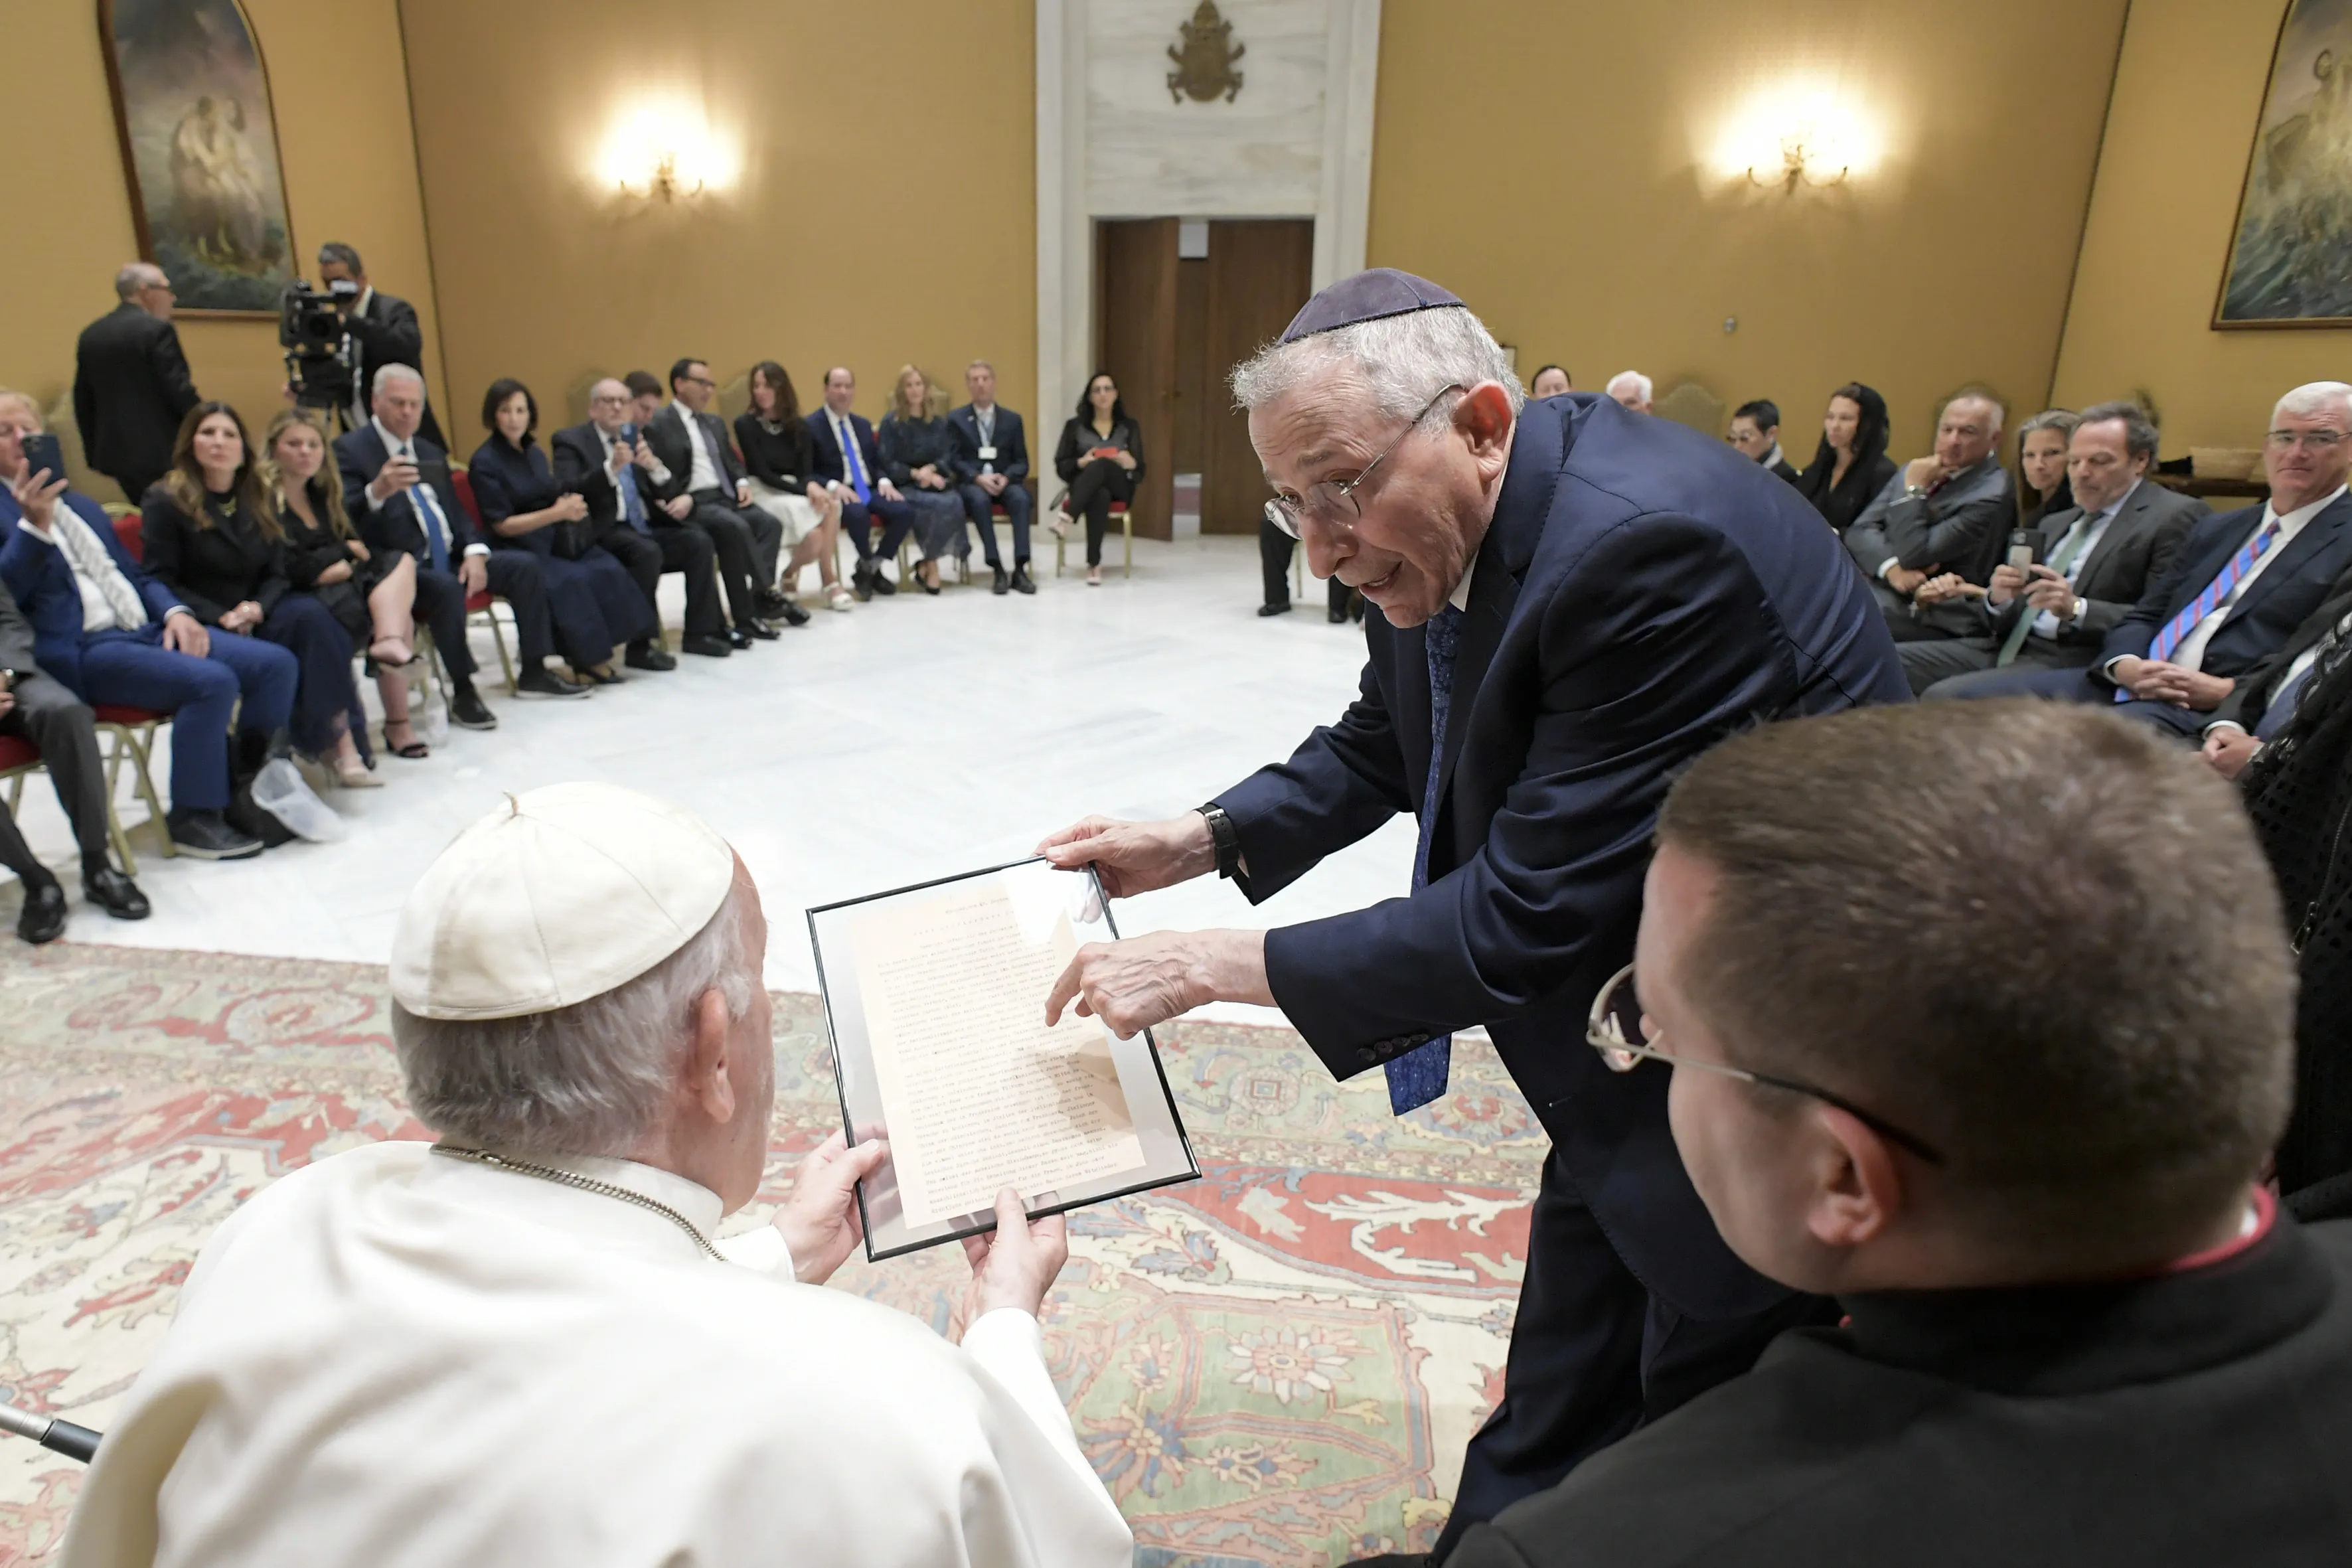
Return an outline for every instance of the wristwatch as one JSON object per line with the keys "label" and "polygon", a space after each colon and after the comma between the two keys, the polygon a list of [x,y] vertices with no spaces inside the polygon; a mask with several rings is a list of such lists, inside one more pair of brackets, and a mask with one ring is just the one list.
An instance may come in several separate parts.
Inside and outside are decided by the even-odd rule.
{"label": "wristwatch", "polygon": [[13,668],[0,668],[0,692],[12,692],[19,679],[19,673]]}
{"label": "wristwatch", "polygon": [[1217,872],[1221,878],[1231,879],[1238,873],[1242,853],[1237,830],[1228,814],[1213,802],[1197,808],[1210,828],[1213,841]]}

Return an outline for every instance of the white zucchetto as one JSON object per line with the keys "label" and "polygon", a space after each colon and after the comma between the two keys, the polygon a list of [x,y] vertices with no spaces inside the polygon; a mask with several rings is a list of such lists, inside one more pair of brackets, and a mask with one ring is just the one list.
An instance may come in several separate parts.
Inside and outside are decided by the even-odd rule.
{"label": "white zucchetto", "polygon": [[443,1019],[503,1018],[550,1011],[593,998],[643,974],[686,945],[719,910],[733,883],[735,859],[729,843],[691,812],[633,790],[600,783],[566,783],[515,795],[460,834],[428,868],[404,904],[394,938],[390,969],[393,996],[413,1016]]}

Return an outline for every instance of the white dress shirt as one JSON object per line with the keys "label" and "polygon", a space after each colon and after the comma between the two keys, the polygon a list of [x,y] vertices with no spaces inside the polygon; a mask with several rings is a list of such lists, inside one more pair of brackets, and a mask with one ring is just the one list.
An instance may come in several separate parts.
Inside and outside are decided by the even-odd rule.
{"label": "white dress shirt", "polygon": [[[68,567],[80,601],[85,636],[123,626],[126,623],[112,603],[108,586],[92,576],[77,552],[65,548],[62,531],[69,527],[82,529],[95,540],[95,531],[66,504],[63,495],[56,501],[49,532],[45,533],[21,514],[16,527],[48,546],[58,550]],[[102,542],[94,554],[101,570],[111,574],[113,592],[125,597],[128,604],[142,605],[136,590],[104,553]],[[173,614],[194,615],[176,603],[167,609],[164,619]]]}
{"label": "white dress shirt", "polygon": [[[1078,1447],[1045,1365],[1035,1320],[1013,1309],[986,1313],[956,1348],[915,1319],[851,1294],[793,1282],[782,1237],[770,1226],[722,1246],[731,1261],[715,1262],[670,1219],[613,1197],[428,1153],[426,1143],[367,1144],[293,1173],[251,1199],[201,1250],[162,1350],[141,1375],[86,1477],[60,1561],[70,1568],[288,1568],[327,1562],[380,1568],[648,1568],[654,1564],[840,1563],[864,1568],[1128,1568],[1133,1538]],[[540,1159],[662,1202],[706,1233],[720,1217],[718,1195],[671,1173],[616,1160]]]}
{"label": "white dress shirt", "polygon": [[690,456],[690,468],[688,482],[688,493],[709,489],[731,490],[731,487],[725,483],[706,439],[706,434],[693,412],[682,404],[674,402],[670,405],[681,423],[688,437]]}
{"label": "white dress shirt", "polygon": [[[994,428],[997,407],[992,404],[984,408],[975,403],[971,409],[981,447],[992,449],[994,445]],[[991,474],[997,471],[992,458],[983,456],[979,468],[982,474]]]}
{"label": "white dress shirt", "polygon": [[[413,437],[395,437],[379,420],[371,416],[369,422],[385,447],[388,460],[403,457],[414,464],[417,461]],[[392,497],[377,501],[365,486],[360,491],[362,507],[370,510],[379,510],[390,504]],[[463,554],[488,556],[490,549],[487,543],[478,541],[466,547]],[[444,532],[443,547],[454,555],[455,532]],[[418,523],[421,530],[434,527],[434,520],[419,510]],[[421,476],[416,486],[430,492],[430,486]],[[454,521],[445,518],[439,521],[449,529],[454,530]],[[434,510],[439,510],[439,497],[436,494],[432,496]],[[429,558],[424,564],[430,565]]]}
{"label": "white dress shirt", "polygon": [[872,471],[866,471],[865,457],[847,415],[833,410],[829,405],[825,411],[844,462],[844,478],[839,483],[845,489],[854,490],[853,476],[862,471],[870,492],[878,493],[881,482]]}
{"label": "white dress shirt", "polygon": [[[2299,532],[2322,510],[2347,493],[2347,487],[2341,485],[2326,496],[2280,517],[2266,502],[2261,521],[2238,548],[2242,550],[2274,521],[2280,525],[2277,536],[2208,615],[2179,643],[2168,662],[2189,670],[2199,671],[2208,645],[2234,606],[2268,566],[2282,555]],[[2205,584],[2196,584],[2200,593]]]}

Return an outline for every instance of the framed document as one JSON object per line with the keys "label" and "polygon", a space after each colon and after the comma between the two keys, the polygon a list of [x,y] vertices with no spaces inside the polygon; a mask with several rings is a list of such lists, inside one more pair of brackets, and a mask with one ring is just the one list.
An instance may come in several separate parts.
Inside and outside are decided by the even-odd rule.
{"label": "framed document", "polygon": [[1007,1184],[1021,1192],[1032,1218],[1199,1176],[1149,1030],[1120,1041],[1097,1019],[1066,1011],[1058,1026],[1045,1025],[1045,1000],[1081,943],[1118,937],[1094,872],[1066,872],[1037,858],[809,910],[808,916],[847,1134],[852,1143],[886,1137],[891,1154],[858,1189],[868,1258],[877,1260],[993,1228],[995,1194]]}

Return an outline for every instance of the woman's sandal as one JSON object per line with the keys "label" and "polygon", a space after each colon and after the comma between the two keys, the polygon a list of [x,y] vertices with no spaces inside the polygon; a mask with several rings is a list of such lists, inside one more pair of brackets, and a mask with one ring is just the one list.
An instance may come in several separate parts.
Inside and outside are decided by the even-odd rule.
{"label": "woman's sandal", "polygon": [[362,760],[355,754],[333,759],[331,772],[336,784],[343,789],[364,789],[383,787],[383,781],[376,776]]}
{"label": "woman's sandal", "polygon": [[391,658],[379,651],[387,646],[396,648],[410,647],[398,637],[384,637],[373,639],[367,649],[368,657],[378,666],[384,668],[402,668],[415,662],[418,657],[411,647],[404,658]]}
{"label": "woman's sandal", "polygon": [[[384,727],[384,748],[394,754],[408,760],[421,760],[430,755],[428,746],[418,738],[412,720],[386,721]],[[395,744],[391,732],[396,728],[406,731],[411,737],[407,744]]]}

